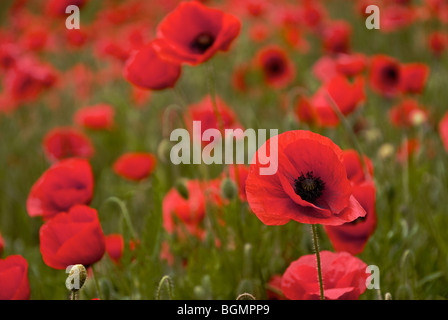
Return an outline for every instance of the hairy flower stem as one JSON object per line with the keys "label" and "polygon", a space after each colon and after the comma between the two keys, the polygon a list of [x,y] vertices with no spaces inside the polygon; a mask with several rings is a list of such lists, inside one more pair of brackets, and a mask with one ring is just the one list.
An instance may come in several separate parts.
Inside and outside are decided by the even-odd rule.
{"label": "hairy flower stem", "polygon": [[172,300],[173,298],[173,285],[170,276],[166,275],[165,275],[160,281],[157,289],[155,299],[157,300],[161,300],[162,298],[162,288],[165,286],[167,289],[169,300]]}
{"label": "hairy flower stem", "polygon": [[125,220],[131,234],[132,239],[137,239],[137,236],[131,220],[130,217],[129,213],[124,202],[118,198],[113,196],[107,199],[106,202],[113,202],[117,204],[120,208],[123,216]]}
{"label": "hairy flower stem", "polygon": [[313,235],[313,241],[315,253],[316,254],[317,264],[318,275],[320,291],[320,299],[324,301],[324,292],[322,275],[321,264],[319,247],[318,240],[317,230],[317,226],[316,224],[312,224],[311,226]]}

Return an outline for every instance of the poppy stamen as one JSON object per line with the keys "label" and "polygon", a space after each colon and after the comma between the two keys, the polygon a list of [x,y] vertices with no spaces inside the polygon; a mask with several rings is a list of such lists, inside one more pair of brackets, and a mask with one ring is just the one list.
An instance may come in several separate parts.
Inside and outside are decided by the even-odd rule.
{"label": "poppy stamen", "polygon": [[320,178],[313,175],[313,171],[305,173],[307,174],[305,175],[302,173],[294,182],[294,189],[296,193],[304,200],[312,203],[318,199],[323,193],[325,186],[325,184]]}
{"label": "poppy stamen", "polygon": [[214,44],[215,38],[214,36],[208,33],[201,33],[195,38],[191,44],[191,47],[194,51],[202,54],[203,53]]}

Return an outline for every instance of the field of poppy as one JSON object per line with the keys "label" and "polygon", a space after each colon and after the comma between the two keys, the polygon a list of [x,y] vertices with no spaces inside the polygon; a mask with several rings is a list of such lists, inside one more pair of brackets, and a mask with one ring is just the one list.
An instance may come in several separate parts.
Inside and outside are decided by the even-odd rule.
{"label": "field of poppy", "polygon": [[[334,300],[423,300],[448,298],[448,120],[448,0],[167,0],[1,0],[0,13],[0,300],[123,300],[230,300],[239,298],[287,300],[329,299]],[[232,148],[242,142],[250,155],[250,130],[271,132],[255,149],[253,160],[238,164],[236,154],[231,154],[231,161],[219,161],[229,140]],[[87,277],[80,290],[75,286],[79,278]],[[262,171],[274,163],[275,172]],[[173,132],[189,134],[187,140]]]}

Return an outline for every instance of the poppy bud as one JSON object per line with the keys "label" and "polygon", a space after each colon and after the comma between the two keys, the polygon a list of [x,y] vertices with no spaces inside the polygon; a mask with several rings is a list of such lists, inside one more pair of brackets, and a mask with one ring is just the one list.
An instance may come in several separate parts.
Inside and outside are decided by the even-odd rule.
{"label": "poppy bud", "polygon": [[176,183],[175,187],[178,192],[184,199],[188,200],[189,196],[189,192],[187,186],[187,180],[184,178],[180,178]]}
{"label": "poppy bud", "polygon": [[392,300],[392,297],[390,293],[388,291],[385,295],[385,300]]}
{"label": "poppy bud", "polygon": [[221,193],[224,198],[229,200],[234,199],[238,192],[235,184],[234,181],[228,178],[226,178],[222,180],[220,188],[221,188]]}
{"label": "poppy bud", "polygon": [[167,139],[163,139],[158,146],[157,151],[157,155],[161,162],[166,163],[168,163],[170,158],[171,146],[171,144],[169,140]]}
{"label": "poppy bud", "polygon": [[391,157],[394,153],[394,148],[392,144],[388,143],[386,143],[381,146],[378,151],[378,157],[383,160]]}
{"label": "poppy bud", "polygon": [[85,267],[81,264],[76,264],[78,265],[71,266],[68,277],[67,276],[66,283],[66,287],[71,291],[75,291],[75,292],[80,290],[84,284],[87,278],[87,272]]}

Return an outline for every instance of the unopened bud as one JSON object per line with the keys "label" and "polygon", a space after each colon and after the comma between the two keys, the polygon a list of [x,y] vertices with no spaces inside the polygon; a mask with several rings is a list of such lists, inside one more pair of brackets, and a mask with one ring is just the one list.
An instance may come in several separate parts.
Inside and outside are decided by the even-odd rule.
{"label": "unopened bud", "polygon": [[66,270],[66,273],[70,273],[69,274],[66,280],[66,285],[67,289],[73,291],[77,291],[81,289],[85,282],[87,278],[87,272],[85,267],[81,264],[79,264],[72,266],[68,266]]}
{"label": "unopened bud", "polygon": [[171,146],[171,142],[167,139],[163,139],[159,144],[157,150],[157,155],[159,159],[162,163],[166,163],[168,162],[170,158]]}
{"label": "unopened bud", "polygon": [[394,147],[392,144],[388,143],[386,143],[381,146],[378,151],[378,157],[383,160],[389,158],[394,155]]}
{"label": "unopened bud", "polygon": [[189,196],[189,192],[187,186],[187,179],[183,178],[181,178],[176,182],[175,187],[178,192],[184,199],[188,200]]}
{"label": "unopened bud", "polygon": [[232,180],[228,178],[224,178],[221,183],[220,189],[221,187],[221,193],[224,198],[227,199],[231,200],[232,199],[237,195],[237,188],[233,180]]}

